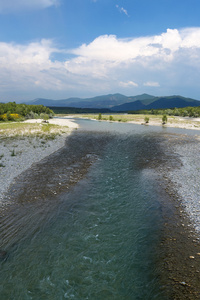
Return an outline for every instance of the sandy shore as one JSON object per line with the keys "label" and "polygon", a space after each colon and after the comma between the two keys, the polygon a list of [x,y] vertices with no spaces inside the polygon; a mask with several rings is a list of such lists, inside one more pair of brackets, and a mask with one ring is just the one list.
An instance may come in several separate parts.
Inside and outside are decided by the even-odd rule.
{"label": "sandy shore", "polygon": [[[62,118],[52,118],[54,119],[49,119],[48,122],[50,124],[62,126],[66,126],[70,128],[74,129],[79,127],[78,124],[74,122],[74,119],[69,120],[69,119],[64,118],[60,119]],[[40,124],[44,121],[41,119],[32,119],[24,121],[24,123],[38,123]]]}
{"label": "sandy shore", "polygon": [[144,123],[144,120],[142,123],[142,119],[133,121],[129,121],[129,123],[137,124],[141,124],[149,126],[161,126],[175,128],[179,128],[196,130],[200,130],[200,118],[196,118],[180,117],[168,117],[168,119],[167,123],[163,125],[161,121],[157,118],[154,118],[150,119],[149,123],[147,124]]}
{"label": "sandy shore", "polygon": [[[33,164],[38,162],[51,154],[64,146],[66,138],[75,128],[78,128],[78,124],[72,121],[74,120],[62,119],[50,119],[49,124],[60,125],[62,130],[62,134],[55,135],[54,139],[49,138],[45,138],[45,136],[38,136],[33,134],[29,136],[27,135],[23,135],[23,131],[19,136],[7,136],[1,137],[0,144],[0,205],[7,205],[9,201],[5,197],[6,192],[11,184],[15,183],[15,178],[24,171],[32,166]],[[24,123],[38,123],[40,124],[43,120],[37,119],[35,120],[28,120]]]}

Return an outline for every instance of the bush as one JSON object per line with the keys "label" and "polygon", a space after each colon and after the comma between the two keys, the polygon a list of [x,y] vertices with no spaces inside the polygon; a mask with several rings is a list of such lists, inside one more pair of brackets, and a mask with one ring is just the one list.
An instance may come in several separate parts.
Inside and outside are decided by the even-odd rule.
{"label": "bush", "polygon": [[162,123],[163,125],[167,123],[167,115],[165,115],[167,114],[163,115],[162,119]]}
{"label": "bush", "polygon": [[43,120],[43,121],[47,122],[49,119],[49,115],[45,113],[41,113],[40,116]]}
{"label": "bush", "polygon": [[32,111],[30,111],[29,114],[28,114],[24,117],[27,119],[35,119],[35,113]]}
{"label": "bush", "polygon": [[111,121],[113,121],[113,116],[111,114],[109,117],[110,122]]}
{"label": "bush", "polygon": [[11,156],[16,156],[15,150],[13,149],[11,153]]}
{"label": "bush", "polygon": [[149,122],[149,117],[145,116],[144,120],[147,125]]}
{"label": "bush", "polygon": [[102,115],[103,114],[99,113],[98,118],[98,120],[102,120]]}

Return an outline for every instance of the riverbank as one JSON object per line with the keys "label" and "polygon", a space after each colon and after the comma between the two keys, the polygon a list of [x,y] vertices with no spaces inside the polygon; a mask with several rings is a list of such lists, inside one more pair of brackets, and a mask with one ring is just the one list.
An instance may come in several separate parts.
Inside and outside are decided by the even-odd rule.
{"label": "riverbank", "polygon": [[16,177],[24,171],[31,167],[34,163],[38,162],[64,146],[66,138],[78,125],[73,120],[61,119],[50,119],[49,123],[45,124],[39,119],[32,120],[28,120],[24,122],[7,124],[3,123],[0,124],[0,180],[0,205],[8,205],[8,198],[5,203],[3,200],[6,192],[11,184],[14,184]]}
{"label": "riverbank", "polygon": [[[90,119],[101,121],[118,122],[122,122],[135,124],[149,126],[159,126],[175,128],[179,128],[196,130],[200,130],[200,118],[178,117],[180,116],[167,116],[167,123],[163,124],[161,115],[143,115],[137,114],[139,115],[120,114],[116,114],[110,115],[102,114],[101,119],[101,120],[98,119],[100,115],[96,114],[89,114],[87,115],[73,115],[74,117],[81,118],[79,117]],[[148,123],[145,123],[145,117],[149,118],[149,119]]]}
{"label": "riverbank", "polygon": [[[200,263],[200,220],[199,213],[200,209],[199,194],[199,183],[198,179],[200,175],[199,160],[199,148],[200,144],[199,140],[195,137],[185,135],[171,134],[166,134],[164,140],[162,139],[160,145],[166,156],[164,165],[160,164],[156,167],[160,176],[158,180],[161,188],[160,193],[163,207],[162,212],[165,221],[163,235],[163,239],[161,243],[161,250],[163,248],[162,267],[165,278],[165,282],[168,282],[167,288],[171,293],[174,299],[189,300],[200,299],[200,291],[199,287],[200,275],[199,269]],[[162,193],[164,196],[165,202],[162,201]]]}

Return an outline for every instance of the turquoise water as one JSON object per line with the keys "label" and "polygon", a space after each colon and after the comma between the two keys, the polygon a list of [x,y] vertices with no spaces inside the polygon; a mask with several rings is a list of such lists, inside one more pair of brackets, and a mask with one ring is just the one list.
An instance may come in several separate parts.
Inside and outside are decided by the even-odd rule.
{"label": "turquoise water", "polygon": [[[151,130],[147,127],[120,124],[107,125],[94,122],[92,126],[93,131],[97,130],[97,135],[108,136],[111,131],[112,136],[95,162],[90,168],[88,173],[75,185],[68,190],[55,195],[53,207],[44,218],[45,211],[34,209],[34,214],[29,210],[30,217],[18,219],[18,225],[19,236],[24,227],[35,225],[38,221],[38,227],[33,230],[24,231],[23,237],[16,242],[16,236],[14,246],[8,249],[9,255],[6,260],[1,262],[0,277],[0,300],[17,299],[92,299],[114,299],[118,300],[141,299],[165,299],[165,294],[160,279],[159,259],[161,255],[159,245],[161,237],[163,224],[159,191],[157,187],[156,174],[154,170],[146,166],[145,162],[151,159],[154,155],[158,155],[160,150],[158,145],[154,143],[153,137],[161,131],[155,128]],[[74,134],[76,140],[82,135],[81,130]],[[27,207],[24,202],[21,211]],[[67,154],[62,154],[63,161]],[[98,145],[94,145],[101,147],[101,141]]]}

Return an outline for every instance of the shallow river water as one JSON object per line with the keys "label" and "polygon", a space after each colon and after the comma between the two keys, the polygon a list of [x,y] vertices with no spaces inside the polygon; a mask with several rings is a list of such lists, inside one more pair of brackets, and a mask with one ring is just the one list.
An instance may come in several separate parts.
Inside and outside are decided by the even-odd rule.
{"label": "shallow river water", "polygon": [[[11,188],[8,196],[11,204],[1,217],[1,248],[7,251],[8,255],[0,263],[0,300],[17,299],[76,299],[100,299],[128,300],[143,299],[170,299],[161,274],[163,251],[160,245],[164,232],[163,199],[166,194],[161,195],[157,167],[169,161],[173,162],[174,168],[178,167],[179,161],[175,154],[167,155],[162,150],[161,143],[163,134],[175,134],[177,131],[154,127],[80,120],[81,129],[74,132],[66,141],[66,146],[22,174]],[[178,130],[178,135],[185,132]]]}

